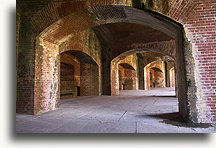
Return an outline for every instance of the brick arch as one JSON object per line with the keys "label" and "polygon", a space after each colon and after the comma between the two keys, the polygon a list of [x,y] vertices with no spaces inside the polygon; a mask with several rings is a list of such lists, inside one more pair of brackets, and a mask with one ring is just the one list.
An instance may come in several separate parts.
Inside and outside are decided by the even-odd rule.
{"label": "brick arch", "polygon": [[[53,85],[56,86],[57,82],[55,77],[58,76],[58,72],[56,70],[57,66],[52,66],[57,63],[55,59],[58,59],[59,52],[61,52],[60,47],[66,42],[72,40],[76,43],[80,42],[72,39],[81,32],[88,29],[93,27],[97,37],[100,38],[100,35],[97,34],[97,27],[103,27],[107,25],[107,24],[126,23],[126,27],[129,24],[135,24],[142,27],[142,26],[152,30],[152,31],[156,30],[165,34],[176,41],[166,41],[161,44],[165,45],[165,46],[158,45],[153,42],[146,45],[141,43],[141,45],[132,45],[127,48],[118,48],[121,49],[125,49],[122,51],[117,49],[116,51],[124,52],[132,49],[133,48],[139,48],[146,47],[156,49],[160,47],[167,47],[165,44],[169,44],[170,42],[176,46],[169,54],[173,56],[177,59],[177,64],[184,69],[182,43],[181,36],[181,31],[182,27],[180,24],[173,22],[169,20],[165,17],[160,15],[159,14],[141,10],[135,8],[123,6],[114,6],[111,5],[107,6],[98,6],[92,7],[88,9],[84,9],[74,13],[70,13],[52,24],[47,28],[42,31],[38,36],[39,45],[41,45],[43,49],[42,54],[36,47],[36,59],[43,57],[43,61],[47,61],[45,58],[47,54],[52,60],[49,60],[49,64],[43,68],[44,65],[42,63],[42,69],[46,69],[50,72],[50,77],[54,80],[52,80],[45,85],[50,86],[51,86],[50,91],[54,94],[50,96],[49,94],[45,95],[52,100],[58,100],[58,87],[52,87]],[[47,110],[53,110],[58,105],[58,101],[52,101],[56,102],[55,105],[51,105],[50,109],[44,109]],[[110,52],[110,60],[117,56],[111,52]],[[40,72],[36,69],[36,77],[41,76]],[[41,82],[35,83],[36,91]],[[107,83],[103,81],[103,86],[105,86],[111,82],[111,80]],[[111,91],[113,91],[116,85],[112,86]],[[159,52],[167,51],[162,48]],[[40,65],[36,62],[36,66],[40,67]],[[185,81],[184,77],[181,81]],[[112,14],[112,11],[117,12]],[[103,53],[104,51],[107,49],[103,49]],[[102,41],[99,42],[103,44]],[[106,80],[110,79],[104,78]],[[38,104],[34,106],[39,106]],[[79,18],[76,17],[79,16]],[[79,49],[82,50],[82,48]],[[37,95],[37,93],[34,94]],[[185,96],[185,94],[182,95]]]}
{"label": "brick arch", "polygon": [[120,62],[118,65],[118,70],[119,90],[134,90],[138,89],[136,87],[137,80],[136,69],[129,63],[124,62]]}
{"label": "brick arch", "polygon": [[[132,1],[128,0],[127,1],[121,0],[106,0],[88,1],[84,0],[76,1],[70,1],[66,0],[58,1],[49,1],[47,0],[45,4],[41,4],[40,8],[38,8],[38,11],[34,12],[31,17],[31,23],[34,27],[35,31],[39,33],[52,24],[57,21],[71,14],[74,14],[80,11],[88,9],[91,7],[94,9],[101,6],[107,6],[111,5],[122,6],[128,6],[130,7],[134,5],[132,5]],[[158,7],[160,4],[160,2],[154,1],[155,3],[155,7],[150,9],[156,12],[158,12],[181,23],[183,23],[187,17],[190,12],[193,11],[197,4],[197,3],[192,0],[188,0],[187,2],[183,1],[179,2],[178,0],[173,0],[172,2],[166,1],[166,5],[162,6],[163,7]],[[137,8],[141,9],[141,5],[135,8]],[[46,22],[43,21],[45,20]]]}
{"label": "brick arch", "polygon": [[114,55],[113,59],[111,60],[115,60],[115,58],[119,56],[123,56],[125,57],[133,53],[138,51],[143,52],[147,52],[145,51],[150,52],[157,53],[168,56],[174,59],[176,58],[175,53],[176,55],[176,42],[173,40],[168,41],[156,42],[147,43],[132,45],[127,48],[123,49],[125,50],[120,51]]}
{"label": "brick arch", "polygon": [[[69,39],[78,33],[89,28],[96,27],[101,25],[117,23],[129,23],[141,25],[149,27],[162,32],[173,38],[177,38],[179,33],[179,27],[182,28],[175,22],[171,21],[165,17],[159,14],[154,12],[154,13],[147,11],[140,10],[135,8],[124,6],[115,6],[110,5],[106,6],[99,6],[81,10],[77,12],[72,13],[54,22],[48,22],[50,23],[47,28],[36,29],[39,30],[43,30],[39,34],[40,37],[52,43],[59,44]],[[39,24],[35,26],[44,26]],[[132,15],[136,13],[138,15]],[[165,20],[165,22],[160,20]],[[46,26],[48,23],[46,21]]]}
{"label": "brick arch", "polygon": [[[60,53],[72,50],[76,51],[80,51],[86,54],[92,58],[97,64],[99,66],[101,65],[100,56],[99,58],[100,54],[99,51],[95,51],[97,52],[95,55],[95,52],[92,52],[92,48],[90,46],[91,42],[85,43],[82,42],[87,42],[88,39],[93,38],[95,42],[97,42],[99,45],[99,42],[93,30],[91,29],[88,29],[84,30],[72,38],[59,45],[59,51]],[[96,50],[101,50],[100,47],[101,49],[100,44],[98,47],[94,47],[98,49]]]}
{"label": "brick arch", "polygon": [[[166,60],[167,58],[169,59],[173,59],[170,57],[168,58],[165,54],[161,54],[160,50],[154,49],[155,46],[151,46],[150,45],[151,49],[145,48],[141,49],[141,48],[136,49],[132,49],[127,51],[120,54],[111,61],[111,95],[118,95],[119,93],[118,87],[119,85],[118,74],[119,76],[118,68],[118,64],[123,62],[127,62],[132,65],[137,72],[141,70],[140,69],[144,70],[144,66],[148,66],[149,64],[153,64],[155,62]],[[148,52],[157,53],[158,57],[151,59],[147,61],[145,61],[149,63],[145,63],[148,65],[143,64],[143,67],[137,67],[137,65],[133,65],[133,61],[125,61],[125,58],[129,56],[134,54],[141,53],[145,54],[145,52]],[[136,89],[140,88],[139,87],[139,85],[141,85],[145,86],[144,84],[146,83],[142,82],[139,83],[139,79],[137,78],[139,74],[137,73],[136,74]],[[154,60],[157,59],[160,58],[160,60]],[[159,47],[158,45],[157,47]],[[145,78],[144,79],[145,81]]]}
{"label": "brick arch", "polygon": [[77,92],[76,86],[79,86],[80,70],[80,63],[76,57],[72,55],[67,53],[68,52],[64,52],[60,54],[60,89],[60,96],[69,96],[74,97],[78,95],[78,90]]}
{"label": "brick arch", "polygon": [[95,60],[92,57],[85,53],[81,51],[73,50],[70,50],[63,52],[66,53],[70,54],[74,56],[79,60],[80,64],[80,95],[83,96],[95,96],[99,95],[99,67]]}
{"label": "brick arch", "polygon": [[165,79],[165,66],[164,68],[162,67],[158,67],[160,66],[156,64],[164,61],[163,59],[159,59],[161,60],[156,60],[148,64],[144,67],[144,76],[145,82],[144,87],[145,85],[145,90],[149,90],[151,87],[150,72],[152,68],[156,68],[156,69],[160,70],[161,73],[162,71],[161,76],[163,76],[164,82],[163,86],[164,88],[166,84]]}
{"label": "brick arch", "polygon": [[162,59],[158,60],[156,60],[151,62],[146,65],[145,66],[145,67],[149,67],[154,64],[158,62],[165,61]]}
{"label": "brick arch", "polygon": [[65,50],[60,52],[59,54],[66,53],[71,53],[73,55],[77,55],[78,58],[82,60],[86,60],[83,58],[87,58],[87,61],[84,61],[88,63],[93,63],[98,66],[99,66],[100,63],[98,62],[92,54],[87,51],[78,49],[72,49],[74,50],[69,49],[65,49]]}
{"label": "brick arch", "polygon": [[135,70],[135,69],[131,64],[122,62],[118,64],[125,68],[133,70]]}
{"label": "brick arch", "polygon": [[[36,80],[34,84],[34,114],[38,114],[52,110],[54,110],[59,107],[60,95],[60,88],[59,84],[60,80],[59,78],[60,74],[60,57],[59,46],[58,46],[39,37],[38,36],[36,44],[35,74],[35,78]],[[100,76],[99,67],[96,61],[90,56],[84,52],[79,50],[66,50],[63,52],[67,52],[75,56],[80,60],[81,78],[81,85],[80,89],[81,95],[99,95],[100,92],[99,87],[99,78]],[[87,82],[96,84],[94,86],[90,86],[83,84]],[[89,73],[92,77],[88,77]]]}
{"label": "brick arch", "polygon": [[111,60],[110,65],[111,65],[110,68],[111,73],[110,74],[110,82],[107,83],[111,83],[110,87],[111,91],[111,95],[118,95],[119,93],[119,84],[120,86],[119,79],[119,65],[121,62],[126,63],[131,66],[135,71],[136,69],[136,67],[134,67],[133,62],[134,61],[124,61],[125,58],[139,51],[139,52],[143,51],[139,49],[137,50],[130,50],[120,54],[121,55],[116,56],[115,58]]}

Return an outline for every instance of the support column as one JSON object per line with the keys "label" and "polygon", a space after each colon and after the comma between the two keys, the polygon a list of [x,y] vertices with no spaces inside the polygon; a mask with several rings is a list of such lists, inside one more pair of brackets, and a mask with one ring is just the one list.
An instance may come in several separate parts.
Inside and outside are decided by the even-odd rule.
{"label": "support column", "polygon": [[165,81],[166,87],[170,87],[170,75],[168,67],[168,64],[165,60],[164,63],[165,71],[164,69],[165,73]]}
{"label": "support column", "polygon": [[149,90],[150,88],[150,71],[149,67],[145,67],[144,69],[144,73],[145,79],[144,77],[145,81],[145,90]]}
{"label": "support column", "polygon": [[35,66],[34,67],[35,51],[34,53],[35,45],[35,36],[33,35],[31,26],[30,21],[25,15],[19,12],[17,12],[17,17],[18,15],[17,22],[17,32],[19,32],[19,34],[17,34],[17,44],[16,42],[17,52],[17,88],[16,109],[16,113],[34,114],[34,76],[35,76],[34,72]]}
{"label": "support column", "polygon": [[101,70],[102,72],[102,95],[111,95],[111,59],[109,55],[109,49],[102,49],[102,60],[101,58],[102,64],[102,68],[101,66],[102,70]]}
{"label": "support column", "polygon": [[137,69],[138,83],[138,89],[140,90],[144,90],[144,65],[143,58],[142,54],[138,53],[136,54],[137,56]]}
{"label": "support column", "polygon": [[119,93],[119,80],[118,67],[118,63],[116,62],[111,62],[111,95],[118,95]]}
{"label": "support column", "polygon": [[34,98],[34,113],[37,114],[49,111],[54,110],[59,107],[60,97],[60,62],[58,46],[39,37],[38,37],[36,42],[35,59],[35,69]]}

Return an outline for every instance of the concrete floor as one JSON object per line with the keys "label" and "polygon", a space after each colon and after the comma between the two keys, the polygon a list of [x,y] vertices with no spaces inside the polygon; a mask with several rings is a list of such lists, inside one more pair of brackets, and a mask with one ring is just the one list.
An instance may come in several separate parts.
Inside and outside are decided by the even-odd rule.
{"label": "concrete floor", "polygon": [[62,99],[61,104],[59,109],[39,115],[28,115],[16,114],[16,132],[19,133],[215,133],[215,127],[207,126],[197,127],[182,123],[178,116],[178,102],[176,97],[174,97],[175,93],[173,89],[169,88],[164,88],[162,89],[157,89],[146,91],[141,90],[137,91],[121,91],[119,96],[110,96],[82,97]]}

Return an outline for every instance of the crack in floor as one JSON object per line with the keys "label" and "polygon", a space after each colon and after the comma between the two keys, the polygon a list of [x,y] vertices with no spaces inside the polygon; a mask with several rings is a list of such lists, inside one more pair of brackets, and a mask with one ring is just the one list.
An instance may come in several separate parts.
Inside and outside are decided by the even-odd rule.
{"label": "crack in floor", "polygon": [[137,133],[137,122],[135,122],[135,133]]}
{"label": "crack in floor", "polygon": [[127,111],[125,111],[119,119],[118,122],[120,121],[122,117],[126,114]]}

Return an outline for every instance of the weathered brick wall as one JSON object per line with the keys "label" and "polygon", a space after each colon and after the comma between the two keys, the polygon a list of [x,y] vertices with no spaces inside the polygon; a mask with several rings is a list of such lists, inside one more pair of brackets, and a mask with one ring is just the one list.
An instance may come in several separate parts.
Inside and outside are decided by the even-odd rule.
{"label": "weathered brick wall", "polygon": [[[34,35],[32,31],[32,27],[30,24],[28,17],[24,13],[17,10],[17,30],[17,41],[16,45],[17,51],[17,89],[16,108],[16,112],[21,113],[33,114],[34,112],[34,78],[35,74],[34,69],[34,56],[35,54],[33,48],[34,50],[34,46],[35,40]],[[28,30],[28,32],[25,31]]]}
{"label": "weathered brick wall", "polygon": [[164,5],[160,5],[160,1],[154,1],[156,7],[152,7],[151,9],[164,15],[169,17],[182,24],[184,28],[186,37],[185,50],[184,49],[185,55],[187,78],[188,99],[187,104],[190,111],[189,116],[189,120],[193,122],[199,122],[204,123],[215,122],[215,115],[216,109],[215,104],[216,94],[215,90],[216,82],[215,74],[216,54],[215,50],[216,46],[215,32],[216,4],[216,0],[190,0],[186,1],[182,0],[179,1],[175,0],[164,0]]}
{"label": "weathered brick wall", "polygon": [[34,103],[34,113],[41,113],[56,109],[59,105],[60,95],[59,96],[60,91],[59,82],[60,70],[59,72],[60,66],[60,58],[58,50],[58,46],[45,40],[41,38],[37,38],[36,44],[35,63],[35,81],[34,88],[35,86],[34,93],[34,98],[35,96]]}
{"label": "weathered brick wall", "polygon": [[99,65],[101,65],[101,47],[97,37],[93,31],[92,29],[86,29],[88,30],[84,30],[78,34],[77,34],[72,37],[71,36],[68,40],[59,43],[59,52],[61,53],[70,50],[81,51],[88,55]]}
{"label": "weathered brick wall", "polygon": [[[100,71],[97,63],[101,64],[100,63],[100,46],[95,36],[91,30],[87,30],[75,37],[76,41],[75,43],[73,38],[67,42],[62,43],[60,42],[59,44],[50,42],[42,38],[45,33],[46,36],[47,32],[46,31],[38,37],[38,41],[36,44],[36,57],[35,61],[36,65],[35,73],[36,77],[35,85],[35,89],[34,93],[36,97],[34,100],[34,113],[41,113],[52,110],[56,109],[58,107],[60,98],[60,83],[61,85],[60,78],[60,53],[68,51],[74,51],[75,56],[79,59],[82,64],[79,69],[84,72],[80,74],[80,95],[93,95],[91,94],[97,95],[101,92],[99,88],[100,86],[99,80],[100,82]],[[90,69],[82,68],[89,63],[91,66],[93,64]],[[91,78],[86,76],[90,73],[95,76]],[[78,87],[74,87],[72,91],[73,92],[77,91]],[[85,87],[89,84],[93,84],[89,87]],[[87,61],[84,60],[87,59]]]}
{"label": "weathered brick wall", "polygon": [[137,79],[136,75],[136,71],[134,70],[129,69],[125,69],[124,83],[124,87],[126,87],[123,89],[128,90],[136,90],[136,77]]}
{"label": "weathered brick wall", "polygon": [[88,63],[81,63],[80,66],[80,70],[81,74],[80,79],[80,95],[83,96],[98,96],[99,94],[99,73],[98,66],[96,64]]}
{"label": "weathered brick wall", "polygon": [[215,20],[216,22],[216,0],[208,0],[200,1],[202,0],[197,0],[193,2],[196,7],[193,10],[187,17],[182,20],[185,28],[186,35],[189,41],[189,48],[191,48],[193,55],[192,54],[194,62],[189,59],[187,60],[188,64],[193,62],[194,68],[189,69],[194,71],[195,78],[195,84],[189,84],[189,90],[193,85],[198,86],[194,89],[190,89],[193,91],[190,93],[195,93],[197,97],[193,99],[197,100],[189,105],[193,108],[190,113],[194,117],[191,119],[195,122],[215,122],[215,113],[216,109],[215,105],[216,93],[216,79],[215,75],[216,67],[215,68],[216,62],[216,41],[215,37],[216,31],[215,25],[216,26]]}

